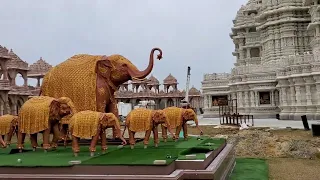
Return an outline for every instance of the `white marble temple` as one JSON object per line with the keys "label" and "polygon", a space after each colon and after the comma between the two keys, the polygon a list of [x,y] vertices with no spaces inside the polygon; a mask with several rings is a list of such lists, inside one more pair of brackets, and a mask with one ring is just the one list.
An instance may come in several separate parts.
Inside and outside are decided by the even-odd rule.
{"label": "white marble temple", "polygon": [[308,119],[320,119],[320,1],[316,0],[249,0],[247,4],[241,7],[236,16],[230,35],[235,45],[235,50],[232,54],[236,57],[236,61],[230,73],[214,74],[205,74],[202,84],[202,88],[204,100],[204,117],[217,117],[219,113],[219,108],[212,103],[214,97],[224,95],[231,99],[237,99],[238,105],[238,112],[242,114],[252,114],[256,118],[275,118],[276,114],[280,114],[280,118],[284,120],[295,119],[300,119],[302,115],[307,115]]}

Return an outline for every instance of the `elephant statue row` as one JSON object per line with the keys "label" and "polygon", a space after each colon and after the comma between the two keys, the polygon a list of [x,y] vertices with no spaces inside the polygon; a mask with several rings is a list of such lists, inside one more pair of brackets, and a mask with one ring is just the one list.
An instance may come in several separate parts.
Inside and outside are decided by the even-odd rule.
{"label": "elephant statue row", "polygon": [[182,128],[183,130],[184,139],[187,140],[188,136],[187,129],[187,121],[194,120],[196,126],[200,132],[201,136],[203,133],[198,124],[198,121],[197,116],[193,109],[189,108],[188,109],[176,107],[168,107],[163,110],[165,113],[168,119],[170,126],[165,125],[167,124],[162,124],[162,136],[165,142],[167,139],[167,130],[170,129],[176,129],[176,135],[178,136],[181,130]]}
{"label": "elephant statue row", "polygon": [[[40,96],[49,96],[55,98],[68,97],[75,103],[75,108],[79,111],[90,110],[105,113],[111,112],[119,119],[118,111],[116,101],[114,95],[120,85],[130,80],[137,79],[143,79],[151,73],[154,63],[154,55],[155,51],[159,51],[157,58],[159,61],[162,57],[162,50],[158,48],[153,48],[150,53],[149,64],[145,70],[139,71],[136,66],[123,56],[119,55],[101,56],[103,55],[92,55],[82,54],[73,56],[65,61],[52,68],[44,77],[40,92]],[[114,138],[116,133],[114,132]]]}
{"label": "elephant statue row", "polygon": [[[11,144],[11,140],[13,136],[16,132],[17,135],[18,120],[18,116],[15,116],[7,114],[7,115],[0,116],[0,143],[4,148],[10,145]],[[6,141],[4,140],[5,136],[7,136],[6,139],[7,139]]]}
{"label": "elephant statue row", "polygon": [[[56,148],[58,139],[60,133],[59,128],[59,121],[65,116],[71,114],[71,109],[69,105],[64,102],[65,97],[58,99],[46,96],[36,96],[38,97],[33,97],[26,101],[22,106],[19,112],[18,119],[18,142],[17,147],[21,153],[24,146],[24,141],[26,134],[30,134],[31,143],[34,151],[38,147],[37,138],[37,134],[42,132],[43,136],[43,148],[46,152],[50,148]],[[51,144],[49,144],[49,140],[50,132],[53,132],[54,136]]]}
{"label": "elephant statue row", "polygon": [[[128,129],[129,135],[129,141],[131,148],[132,149],[133,149],[135,144],[135,140],[134,137],[136,132],[146,132],[145,137],[143,142],[144,144],[144,148],[148,148],[147,147],[151,133],[152,130],[154,138],[154,143],[155,147],[158,147],[159,142],[158,133],[158,125],[161,124],[165,124],[170,127],[166,114],[163,110],[152,110],[144,108],[138,108],[133,110],[128,114],[128,115],[126,119],[126,125]],[[175,136],[171,130],[172,129],[168,129],[171,134],[175,139]]]}
{"label": "elephant statue row", "polygon": [[91,156],[94,156],[94,152],[96,151],[96,146],[97,142],[101,137],[101,147],[103,154],[107,149],[106,141],[107,142],[105,131],[108,128],[114,128],[117,134],[123,142],[122,144],[125,145],[127,142],[122,136],[121,130],[118,118],[114,114],[110,113],[104,113],[93,111],[86,110],[88,111],[81,111],[73,115],[70,120],[69,126],[72,137],[72,148],[75,156],[77,156],[80,150],[78,142],[79,139],[91,139],[91,144],[89,148]]}

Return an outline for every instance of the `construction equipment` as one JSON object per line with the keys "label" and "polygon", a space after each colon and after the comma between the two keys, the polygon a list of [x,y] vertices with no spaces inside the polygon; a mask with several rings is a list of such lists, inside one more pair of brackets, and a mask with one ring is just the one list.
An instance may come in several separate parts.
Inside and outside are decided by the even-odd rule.
{"label": "construction equipment", "polygon": [[190,107],[189,98],[189,92],[190,76],[191,74],[190,73],[191,69],[189,65],[187,71],[187,79],[186,84],[185,97],[181,102],[181,107]]}

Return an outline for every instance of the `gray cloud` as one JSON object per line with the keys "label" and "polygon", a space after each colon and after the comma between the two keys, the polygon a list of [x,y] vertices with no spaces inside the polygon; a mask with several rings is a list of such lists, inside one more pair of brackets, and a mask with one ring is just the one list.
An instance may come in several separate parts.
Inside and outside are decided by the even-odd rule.
{"label": "gray cloud", "polygon": [[78,53],[101,54],[121,54],[128,58],[141,69],[146,67],[150,50],[154,47],[160,47],[163,51],[163,59],[155,63],[153,74],[161,81],[171,72],[178,80],[180,89],[185,87],[187,65],[191,67],[191,84],[200,89],[203,73],[222,72],[229,72],[233,65],[235,59],[231,53],[235,48],[229,36],[232,25],[232,21],[241,5],[246,3],[246,0],[203,0],[199,1],[191,0],[164,0],[160,1],[140,0],[67,0],[54,0],[49,1],[37,0],[27,1],[11,0],[1,2],[0,11],[0,44],[13,49],[21,58],[29,63],[33,63],[41,56],[52,65],[56,65],[71,56]]}

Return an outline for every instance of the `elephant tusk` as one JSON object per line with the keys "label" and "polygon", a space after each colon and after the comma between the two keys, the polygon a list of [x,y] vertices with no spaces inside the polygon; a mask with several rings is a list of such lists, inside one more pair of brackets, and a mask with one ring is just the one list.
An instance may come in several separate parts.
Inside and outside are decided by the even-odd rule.
{"label": "elephant tusk", "polygon": [[143,81],[148,80],[146,78],[142,78],[142,79],[134,77],[132,77],[132,80],[136,80]]}

